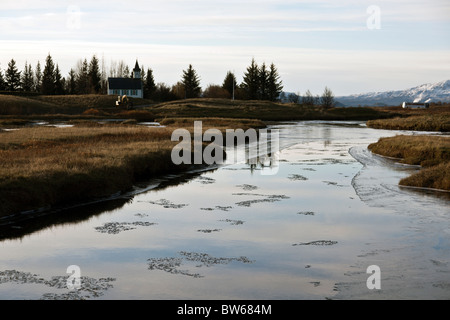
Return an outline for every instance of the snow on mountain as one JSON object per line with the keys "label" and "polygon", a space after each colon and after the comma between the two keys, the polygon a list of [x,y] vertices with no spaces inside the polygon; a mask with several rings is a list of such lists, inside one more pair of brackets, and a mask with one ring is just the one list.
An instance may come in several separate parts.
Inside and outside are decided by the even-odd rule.
{"label": "snow on mountain", "polygon": [[396,91],[374,92],[335,97],[335,100],[346,106],[390,106],[399,105],[405,102],[450,102],[450,79],[432,84],[425,84],[409,89]]}

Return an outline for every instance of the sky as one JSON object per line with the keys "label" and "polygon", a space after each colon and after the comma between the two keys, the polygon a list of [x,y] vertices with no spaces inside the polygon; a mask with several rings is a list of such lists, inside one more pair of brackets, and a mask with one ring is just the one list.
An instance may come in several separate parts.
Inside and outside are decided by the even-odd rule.
{"label": "sky", "polygon": [[106,69],[121,59],[133,69],[137,58],[140,65],[153,70],[155,81],[172,85],[181,79],[182,73],[191,63],[199,76],[203,89],[210,84],[221,85],[228,71],[234,72],[239,83],[253,58],[259,65],[275,63],[284,86],[284,91],[302,93],[309,89],[313,94],[321,94],[327,85],[336,96],[360,93],[405,89],[427,83],[432,83],[450,79],[450,1],[446,0],[379,0],[287,0],[283,1],[267,0],[129,0],[125,1],[105,0],[0,0],[0,70],[4,72],[10,59],[14,59],[22,71],[26,62],[35,67],[38,61],[43,65],[49,53],[65,77],[81,58],[90,60],[94,54],[103,61]]}

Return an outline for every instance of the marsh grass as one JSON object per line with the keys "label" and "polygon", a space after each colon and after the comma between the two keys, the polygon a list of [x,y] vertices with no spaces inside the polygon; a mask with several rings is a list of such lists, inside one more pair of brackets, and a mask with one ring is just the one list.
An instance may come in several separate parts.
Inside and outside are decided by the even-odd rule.
{"label": "marsh grass", "polygon": [[67,202],[106,196],[116,192],[129,189],[137,180],[171,171],[181,169],[171,165],[170,155],[173,144],[170,140],[171,132],[168,128],[149,128],[134,126],[81,126],[71,128],[51,128],[45,127],[23,128],[17,131],[0,133],[0,157],[1,161],[0,180],[0,196],[1,202],[0,215],[10,214],[18,211],[29,210],[44,206],[61,204]]}
{"label": "marsh grass", "polygon": [[422,169],[417,173],[400,181],[400,185],[431,188],[445,190],[450,190],[450,138],[443,136],[431,136],[427,135],[411,136],[400,135],[394,137],[382,138],[376,143],[369,145],[369,149],[374,153],[389,157],[398,158],[403,163],[422,166]]}
{"label": "marsh grass", "polygon": [[385,119],[369,120],[367,123],[368,126],[377,129],[402,130],[429,131],[446,132],[450,132],[450,112],[446,113],[438,114],[417,115],[406,117],[396,117],[392,119]]}

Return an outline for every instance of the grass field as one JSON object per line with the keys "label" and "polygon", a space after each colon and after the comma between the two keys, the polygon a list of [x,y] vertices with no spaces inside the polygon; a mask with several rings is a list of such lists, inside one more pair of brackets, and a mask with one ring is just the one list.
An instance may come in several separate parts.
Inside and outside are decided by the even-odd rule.
{"label": "grass field", "polygon": [[450,137],[422,135],[410,136],[400,135],[394,137],[382,138],[376,143],[370,145],[369,148],[374,153],[390,157],[397,158],[403,163],[415,165],[421,165],[422,169],[417,173],[400,181],[400,185],[408,186],[432,188],[450,191]]}

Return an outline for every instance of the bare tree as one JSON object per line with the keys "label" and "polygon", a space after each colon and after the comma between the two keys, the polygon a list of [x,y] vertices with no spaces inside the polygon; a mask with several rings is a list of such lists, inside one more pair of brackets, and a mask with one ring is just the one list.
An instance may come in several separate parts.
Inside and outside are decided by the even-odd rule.
{"label": "bare tree", "polygon": [[325,89],[321,97],[320,101],[323,108],[328,109],[333,107],[335,103],[334,99],[334,95],[332,91],[327,87],[325,87]]}

